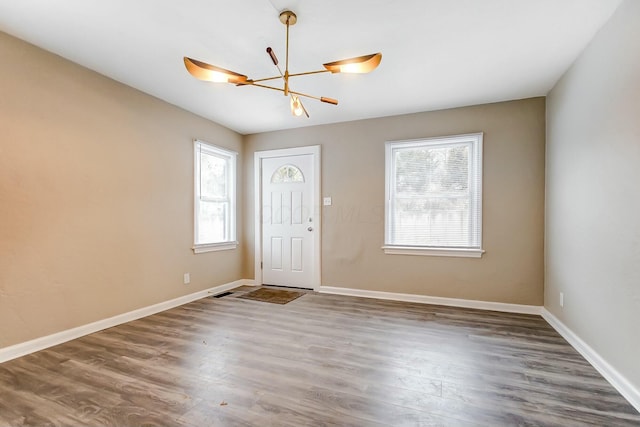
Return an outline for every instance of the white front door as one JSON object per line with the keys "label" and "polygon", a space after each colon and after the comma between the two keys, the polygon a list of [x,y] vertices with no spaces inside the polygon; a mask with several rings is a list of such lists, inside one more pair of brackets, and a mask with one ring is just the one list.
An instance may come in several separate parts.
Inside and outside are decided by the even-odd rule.
{"label": "white front door", "polygon": [[262,242],[262,284],[308,288],[315,288],[319,256],[316,252],[316,241],[319,237],[318,216],[315,212],[317,208],[317,198],[315,181],[315,154],[298,154],[261,158]]}

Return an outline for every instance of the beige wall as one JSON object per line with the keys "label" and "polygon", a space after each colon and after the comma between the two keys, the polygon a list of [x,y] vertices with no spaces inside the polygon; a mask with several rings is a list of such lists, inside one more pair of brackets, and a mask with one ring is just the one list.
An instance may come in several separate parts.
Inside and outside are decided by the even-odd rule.
{"label": "beige wall", "polygon": [[[191,251],[193,230],[193,138],[199,138],[241,152],[241,136],[227,129],[136,91],[0,32],[0,219],[0,348],[112,316],[241,278],[241,250],[194,255]],[[182,275],[190,271],[192,283],[184,286]]]}
{"label": "beige wall", "polygon": [[[626,0],[549,94],[547,116],[547,178],[545,307],[556,316],[632,383],[636,390],[640,390],[640,240],[640,5],[637,0]],[[559,307],[559,292],[564,292],[564,308]]]}
{"label": "beige wall", "polygon": [[[245,136],[245,196],[244,277],[253,277],[254,202],[253,179],[253,157],[255,151],[318,144],[322,146],[322,194],[333,198],[333,206],[323,208],[322,253],[322,285],[329,286],[523,304],[541,305],[543,301],[543,240],[545,103],[543,97],[525,100],[321,126]],[[485,254],[481,259],[386,255],[382,251],[384,229],[384,141],[458,134],[484,131],[484,192],[483,225]]]}

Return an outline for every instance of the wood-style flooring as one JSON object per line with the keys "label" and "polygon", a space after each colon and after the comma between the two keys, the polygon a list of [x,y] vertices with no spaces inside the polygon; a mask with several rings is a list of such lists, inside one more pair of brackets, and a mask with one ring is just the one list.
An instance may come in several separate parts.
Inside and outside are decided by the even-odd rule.
{"label": "wood-style flooring", "polygon": [[237,298],[246,288],[222,298],[208,298],[78,339],[0,365],[0,426],[325,426],[505,426],[509,425],[614,426],[640,425],[640,415],[586,361],[539,316],[512,314],[322,294],[310,292],[284,306]]}

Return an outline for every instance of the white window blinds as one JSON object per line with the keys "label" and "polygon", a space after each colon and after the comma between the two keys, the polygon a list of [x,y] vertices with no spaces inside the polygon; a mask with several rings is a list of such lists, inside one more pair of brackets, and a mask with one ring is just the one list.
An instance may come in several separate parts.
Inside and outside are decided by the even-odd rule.
{"label": "white window blinds", "polygon": [[481,225],[482,133],[449,137],[386,143],[386,225],[385,248],[393,247],[475,250],[481,251]]}

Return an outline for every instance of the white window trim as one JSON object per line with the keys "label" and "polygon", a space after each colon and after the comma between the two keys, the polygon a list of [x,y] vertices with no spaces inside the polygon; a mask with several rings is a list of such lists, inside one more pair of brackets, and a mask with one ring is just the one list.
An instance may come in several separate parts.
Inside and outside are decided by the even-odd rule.
{"label": "white window trim", "polygon": [[237,240],[232,242],[215,243],[203,244],[195,244],[192,248],[195,254],[204,253],[208,252],[229,250],[236,249],[238,245]]}
{"label": "white window trim", "polygon": [[[236,238],[236,220],[237,210],[236,208],[237,152],[222,148],[200,140],[195,139],[194,143],[194,233],[193,238],[194,244],[192,248],[195,254],[217,251],[230,250],[236,249],[238,245]],[[202,148],[215,154],[225,156],[231,158],[228,174],[228,185],[230,214],[229,217],[229,231],[230,237],[229,241],[210,243],[197,243],[198,229],[198,206],[200,195],[199,181],[200,175],[200,167],[199,154]]]}
{"label": "white window trim", "polygon": [[[480,258],[485,251],[482,247],[483,243],[482,231],[483,227],[482,213],[483,149],[483,132],[449,136],[397,141],[389,141],[385,145],[385,244],[381,247],[386,255],[409,255],[455,257],[461,257]],[[476,161],[477,173],[480,174],[480,186],[476,189],[478,200],[478,207],[479,247],[441,247],[396,245],[388,243],[391,237],[391,175],[393,168],[393,152],[396,147],[408,148],[422,145],[426,142],[441,142],[445,144],[469,142],[470,140],[474,141],[473,147],[477,151],[473,154]]]}
{"label": "white window trim", "polygon": [[410,246],[384,245],[382,248],[385,254],[396,255],[408,255],[431,256],[454,257],[463,257],[480,258],[485,251],[481,249],[459,248],[451,248],[445,247],[439,248],[435,247],[417,246],[414,247]]}

